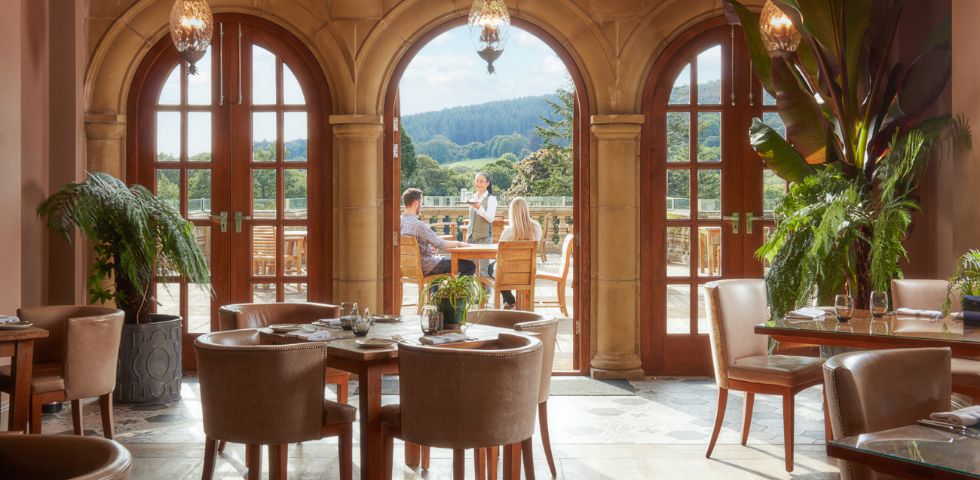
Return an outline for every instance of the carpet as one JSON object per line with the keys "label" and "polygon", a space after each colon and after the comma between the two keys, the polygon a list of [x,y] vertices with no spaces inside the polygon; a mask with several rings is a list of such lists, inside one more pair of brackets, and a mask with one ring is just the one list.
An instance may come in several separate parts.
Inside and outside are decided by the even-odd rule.
{"label": "carpet", "polygon": [[[628,380],[598,380],[585,377],[552,377],[551,396],[635,396],[635,390]],[[399,381],[398,377],[384,377],[382,384],[382,395],[399,395]],[[351,381],[351,392],[356,395],[359,391],[356,381]]]}

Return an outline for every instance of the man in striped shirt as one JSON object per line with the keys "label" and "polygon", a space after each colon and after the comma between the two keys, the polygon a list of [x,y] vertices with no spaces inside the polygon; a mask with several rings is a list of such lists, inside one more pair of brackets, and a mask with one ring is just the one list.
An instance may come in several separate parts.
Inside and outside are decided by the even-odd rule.
{"label": "man in striped shirt", "polygon": [[[447,273],[451,272],[451,259],[436,255],[436,251],[451,247],[466,246],[464,242],[444,240],[437,235],[430,226],[419,219],[422,207],[423,192],[416,188],[409,188],[403,193],[402,198],[404,206],[404,212],[401,217],[401,235],[407,235],[415,237],[418,241],[421,257],[422,268],[425,275]],[[472,261],[460,259],[458,267],[459,275],[472,275],[475,271],[475,265]]]}

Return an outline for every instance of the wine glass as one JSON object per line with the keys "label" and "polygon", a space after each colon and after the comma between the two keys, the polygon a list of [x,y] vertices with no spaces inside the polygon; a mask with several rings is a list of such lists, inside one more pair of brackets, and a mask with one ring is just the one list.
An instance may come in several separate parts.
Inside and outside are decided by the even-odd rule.
{"label": "wine glass", "polygon": [[873,317],[882,317],[888,312],[888,297],[885,291],[874,290],[871,294],[869,304]]}
{"label": "wine glass", "polygon": [[341,325],[344,330],[352,330],[353,320],[358,314],[358,306],[356,302],[341,302],[341,312],[340,317]]}
{"label": "wine glass", "polygon": [[839,322],[847,322],[852,317],[853,311],[853,300],[850,295],[842,294],[838,294],[835,298],[835,313]]}
{"label": "wine glass", "polygon": [[352,329],[355,336],[363,337],[367,335],[373,322],[373,318],[371,317],[369,308],[365,307],[363,315],[355,316],[353,319]]}
{"label": "wine glass", "polygon": [[429,305],[423,307],[420,317],[420,323],[423,334],[427,335],[431,335],[436,333],[442,329],[442,315],[435,306]]}

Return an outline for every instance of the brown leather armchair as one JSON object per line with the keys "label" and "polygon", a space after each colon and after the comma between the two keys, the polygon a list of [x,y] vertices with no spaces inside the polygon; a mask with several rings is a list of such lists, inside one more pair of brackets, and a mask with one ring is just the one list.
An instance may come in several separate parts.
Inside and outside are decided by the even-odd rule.
{"label": "brown leather armchair", "polygon": [[[941,310],[946,298],[948,284],[946,280],[919,279],[893,279],[891,285],[893,308],[907,308]],[[975,402],[980,399],[980,360],[961,358],[953,358],[951,363],[952,387],[953,391],[970,396]],[[954,294],[951,303],[950,311],[957,311],[962,310],[959,296]]]}
{"label": "brown leather armchair", "polygon": [[768,337],[754,333],[754,325],[769,318],[764,280],[758,279],[734,279],[708,283],[705,287],[710,325],[710,341],[716,381],[719,388],[717,412],[712,434],[705,456],[710,457],[717,440],[724,418],[729,390],[744,391],[746,395],[741,443],[747,443],[755,394],[770,394],[783,396],[783,416],[786,471],[792,471],[794,466],[794,398],[796,393],[822,382],[821,369],[823,359],[818,358],[767,354]]}
{"label": "brown leather armchair", "polygon": [[[18,310],[18,318],[33,322],[35,326],[49,331],[49,337],[35,341],[34,345],[30,408],[30,433],[41,433],[41,405],[55,402],[70,401],[75,435],[84,435],[81,398],[99,397],[104,436],[109,439],[113,438],[112,393],[115,387],[119,347],[124,316],[124,311],[106,307],[65,305],[23,308]],[[0,391],[9,392],[12,386],[10,366],[2,366],[0,370]]]}
{"label": "brown leather armchair", "polygon": [[9,479],[63,479],[86,480],[122,480],[130,478],[132,460],[130,452],[124,447],[115,441],[93,437],[82,437],[59,435],[1,435],[0,440],[0,478]]}
{"label": "brown leather armchair", "polygon": [[[946,348],[916,348],[850,352],[835,356],[827,360],[823,368],[829,414],[834,438],[836,439],[913,424],[920,419],[929,417],[930,413],[950,410],[950,350]],[[841,480],[880,480],[898,478],[874,471],[863,465],[840,461]]]}
{"label": "brown leather armchair", "polygon": [[414,444],[453,449],[453,479],[463,479],[465,450],[487,448],[503,445],[505,469],[519,456],[523,457],[526,478],[533,480],[534,476],[531,446],[539,388],[543,349],[541,341],[531,336],[501,333],[497,340],[487,341],[469,348],[416,346],[407,344],[399,345],[400,404],[382,406],[381,416],[385,453],[384,476],[389,480],[392,476],[393,439],[397,437]]}
{"label": "brown leather armchair", "polygon": [[261,345],[258,330],[246,329],[202,335],[195,340],[204,428],[206,436],[204,469],[202,479],[212,479],[218,440],[246,444],[246,462],[249,478],[258,479],[261,471],[261,445],[269,445],[270,472],[273,478],[286,479],[287,447],[290,443],[314,440],[329,436],[339,436],[341,478],[347,480],[352,477],[352,425],[356,411],[353,407],[324,399],[324,364],[325,346],[321,343],[305,343],[286,345]]}

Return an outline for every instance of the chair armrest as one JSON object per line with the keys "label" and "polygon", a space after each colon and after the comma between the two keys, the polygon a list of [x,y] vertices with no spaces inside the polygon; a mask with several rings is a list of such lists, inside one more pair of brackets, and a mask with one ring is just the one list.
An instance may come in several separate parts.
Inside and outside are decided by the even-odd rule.
{"label": "chair armrest", "polygon": [[549,280],[557,282],[562,280],[562,277],[556,274],[548,272],[542,272],[538,271],[535,276],[536,280],[537,279]]}

